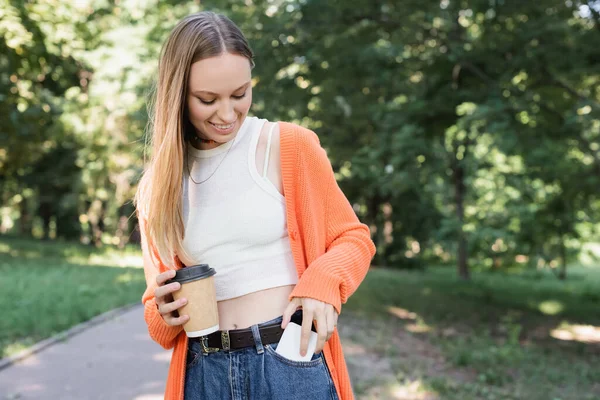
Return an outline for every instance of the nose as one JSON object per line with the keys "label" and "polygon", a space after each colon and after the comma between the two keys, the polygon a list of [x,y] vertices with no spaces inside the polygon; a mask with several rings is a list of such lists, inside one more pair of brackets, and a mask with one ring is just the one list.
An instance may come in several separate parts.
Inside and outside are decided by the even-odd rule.
{"label": "nose", "polygon": [[217,115],[221,122],[226,123],[230,123],[234,121],[236,117],[235,116],[234,104],[230,101],[222,101],[221,105],[217,111]]}

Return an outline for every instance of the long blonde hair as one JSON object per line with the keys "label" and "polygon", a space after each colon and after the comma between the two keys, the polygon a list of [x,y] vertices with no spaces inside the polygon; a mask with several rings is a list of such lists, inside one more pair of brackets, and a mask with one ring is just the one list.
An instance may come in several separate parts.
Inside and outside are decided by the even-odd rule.
{"label": "long blonde hair", "polygon": [[182,245],[184,233],[182,206],[182,186],[185,157],[189,137],[195,134],[187,116],[186,98],[190,68],[193,63],[202,59],[220,55],[225,52],[247,57],[253,68],[253,53],[246,39],[238,27],[229,19],[222,15],[204,11],[190,15],[180,21],[170,33],[161,50],[158,71],[158,76],[149,105],[149,123],[147,129],[147,146],[151,147],[151,155],[140,181],[134,200],[140,222],[140,230],[156,253],[151,251],[151,257],[158,257],[168,268],[174,268],[176,255],[187,255]]}

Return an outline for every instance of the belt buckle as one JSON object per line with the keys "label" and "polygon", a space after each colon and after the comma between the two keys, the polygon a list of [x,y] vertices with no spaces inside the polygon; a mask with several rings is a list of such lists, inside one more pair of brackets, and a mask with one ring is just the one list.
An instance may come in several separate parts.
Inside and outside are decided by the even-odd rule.
{"label": "belt buckle", "polygon": [[222,349],[225,350],[230,350],[230,339],[229,332],[225,330],[221,332],[221,337]]}
{"label": "belt buckle", "polygon": [[200,338],[200,341],[203,353],[214,353],[219,351],[221,349],[217,348],[212,348],[208,346],[208,338],[205,336],[204,336]]}

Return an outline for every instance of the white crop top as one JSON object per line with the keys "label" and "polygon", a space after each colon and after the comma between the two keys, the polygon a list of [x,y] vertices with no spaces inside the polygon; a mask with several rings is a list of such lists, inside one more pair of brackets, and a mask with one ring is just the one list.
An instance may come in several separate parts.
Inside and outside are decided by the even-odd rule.
{"label": "white crop top", "polygon": [[214,149],[200,150],[188,145],[188,162],[190,172],[195,182],[201,182],[214,173],[206,182],[195,184],[188,175],[188,170],[184,165],[183,191],[184,247],[192,259],[179,258],[186,265],[207,264],[216,270],[215,280],[217,301],[230,299],[261,290],[286,285],[296,284],[298,280],[287,231],[285,199],[266,176],[271,139],[272,129],[269,133],[264,168],[261,174],[257,171],[255,157],[259,137],[266,120],[253,117],[246,117],[235,139]]}

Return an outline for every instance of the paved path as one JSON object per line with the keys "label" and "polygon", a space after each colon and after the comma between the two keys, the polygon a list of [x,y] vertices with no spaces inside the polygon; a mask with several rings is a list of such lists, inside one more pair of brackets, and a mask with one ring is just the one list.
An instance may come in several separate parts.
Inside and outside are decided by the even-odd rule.
{"label": "paved path", "polygon": [[139,305],[109,320],[87,329],[64,341],[52,345],[0,371],[0,400],[30,400],[96,400],[100,399],[155,400],[163,399],[164,389],[171,352],[163,349],[149,338],[143,316],[143,307]]}

